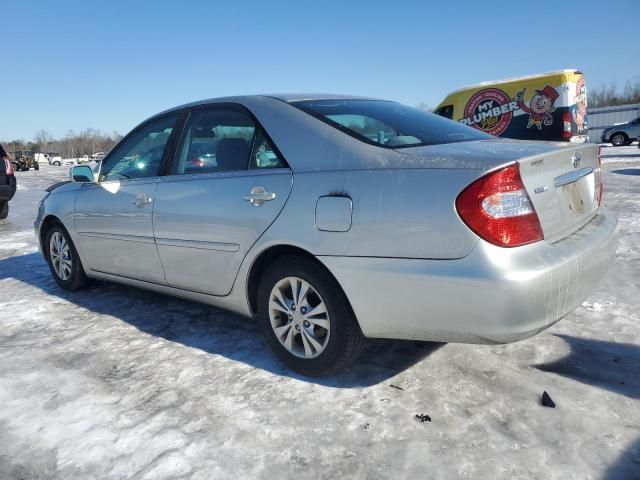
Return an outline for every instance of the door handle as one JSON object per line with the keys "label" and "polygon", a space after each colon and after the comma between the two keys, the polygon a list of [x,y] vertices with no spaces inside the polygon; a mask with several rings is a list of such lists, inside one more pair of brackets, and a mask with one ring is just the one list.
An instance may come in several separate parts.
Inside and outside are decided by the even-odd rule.
{"label": "door handle", "polygon": [[151,204],[153,200],[153,198],[143,193],[140,193],[136,195],[136,199],[131,203],[139,208],[143,208],[146,205]]}
{"label": "door handle", "polygon": [[245,196],[244,199],[250,202],[252,206],[256,207],[261,206],[264,202],[273,200],[276,198],[276,194],[273,192],[269,192],[265,191],[264,187],[258,186],[252,188],[250,194]]}

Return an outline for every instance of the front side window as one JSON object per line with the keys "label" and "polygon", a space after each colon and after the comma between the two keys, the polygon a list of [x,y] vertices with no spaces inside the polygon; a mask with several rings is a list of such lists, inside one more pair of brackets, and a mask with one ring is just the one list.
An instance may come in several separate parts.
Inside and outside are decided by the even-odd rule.
{"label": "front side window", "polygon": [[348,99],[346,100],[321,100],[292,102],[292,105],[308,113],[342,131],[364,142],[389,148],[399,148],[450,143],[495,138],[489,135],[439,116],[389,101]]}
{"label": "front side window", "polygon": [[136,131],[113,151],[103,163],[100,175],[100,181],[124,180],[129,179],[153,177],[159,175],[161,164],[169,138],[178,119],[178,115],[171,115],[150,123]]}

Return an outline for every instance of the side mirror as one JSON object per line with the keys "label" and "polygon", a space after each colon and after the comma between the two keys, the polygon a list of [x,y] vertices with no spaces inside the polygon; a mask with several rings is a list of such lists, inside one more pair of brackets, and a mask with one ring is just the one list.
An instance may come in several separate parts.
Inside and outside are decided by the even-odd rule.
{"label": "side mirror", "polygon": [[95,180],[94,174],[90,166],[86,165],[80,165],[70,168],[70,177],[74,182],[83,183],[93,183]]}

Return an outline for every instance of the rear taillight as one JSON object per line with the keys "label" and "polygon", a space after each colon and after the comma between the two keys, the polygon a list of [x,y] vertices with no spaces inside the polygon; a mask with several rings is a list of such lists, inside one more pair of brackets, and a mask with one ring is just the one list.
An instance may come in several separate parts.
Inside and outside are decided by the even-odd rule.
{"label": "rear taillight", "polygon": [[563,115],[563,133],[562,135],[563,139],[570,139],[572,136],[572,132],[571,117],[569,112],[564,112]]}
{"label": "rear taillight", "polygon": [[14,175],[13,165],[8,157],[3,157],[3,159],[5,166],[5,171],[6,175],[10,176]]}
{"label": "rear taillight", "polygon": [[459,194],[455,203],[457,212],[468,227],[479,236],[488,242],[501,247],[514,247],[540,241],[544,238],[540,223],[520,176],[518,163],[509,166],[485,175],[472,183]]}

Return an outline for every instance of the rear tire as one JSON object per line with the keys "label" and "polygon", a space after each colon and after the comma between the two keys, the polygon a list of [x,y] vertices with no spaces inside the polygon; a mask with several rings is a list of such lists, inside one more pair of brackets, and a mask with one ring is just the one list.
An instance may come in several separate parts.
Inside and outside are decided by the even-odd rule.
{"label": "rear tire", "polygon": [[365,339],[345,295],[336,280],[320,265],[312,260],[296,256],[287,256],[278,259],[267,268],[260,281],[258,289],[258,320],[266,340],[277,357],[289,368],[306,376],[322,376],[345,370],[354,362],[365,346]]}
{"label": "rear tire", "polygon": [[0,202],[0,220],[6,219],[8,215],[9,211],[9,202]]}
{"label": "rear tire", "polygon": [[66,290],[71,291],[77,290],[86,287],[89,282],[82,265],[76,249],[69,235],[62,225],[55,224],[49,228],[46,234],[46,239],[43,247],[50,270],[55,280],[59,286]]}
{"label": "rear tire", "polygon": [[611,141],[613,145],[614,146],[623,146],[627,144],[628,142],[628,138],[626,134],[619,132],[621,133],[615,133],[615,134],[611,136]]}
{"label": "rear tire", "polygon": [[38,163],[37,162],[34,166],[34,170],[39,170],[40,167]]}
{"label": "rear tire", "polygon": [[54,164],[52,165],[57,166],[61,166],[61,163],[58,161],[56,161],[52,163]]}

